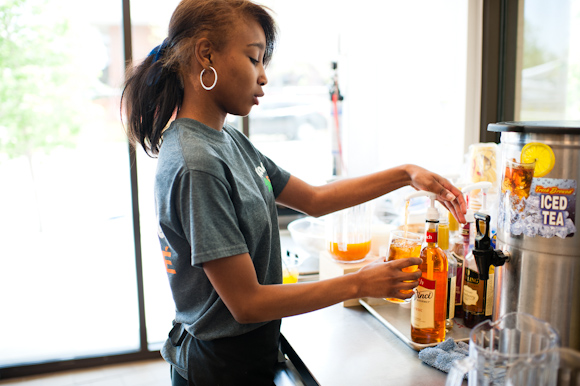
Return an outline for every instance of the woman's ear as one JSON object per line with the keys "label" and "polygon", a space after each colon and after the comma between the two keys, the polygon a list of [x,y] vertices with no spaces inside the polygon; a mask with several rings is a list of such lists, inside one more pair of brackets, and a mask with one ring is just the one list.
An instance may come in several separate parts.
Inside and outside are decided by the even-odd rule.
{"label": "woman's ear", "polygon": [[195,47],[195,57],[198,62],[201,66],[201,67],[206,69],[213,64],[212,59],[213,47],[212,43],[206,37],[199,39]]}

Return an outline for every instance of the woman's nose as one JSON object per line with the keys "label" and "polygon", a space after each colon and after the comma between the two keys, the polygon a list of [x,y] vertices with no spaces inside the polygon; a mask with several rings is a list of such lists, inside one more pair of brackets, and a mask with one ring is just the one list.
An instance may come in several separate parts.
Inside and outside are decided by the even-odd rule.
{"label": "woman's nose", "polygon": [[262,69],[262,71],[258,79],[258,82],[260,86],[263,86],[267,84],[268,80],[264,69]]}

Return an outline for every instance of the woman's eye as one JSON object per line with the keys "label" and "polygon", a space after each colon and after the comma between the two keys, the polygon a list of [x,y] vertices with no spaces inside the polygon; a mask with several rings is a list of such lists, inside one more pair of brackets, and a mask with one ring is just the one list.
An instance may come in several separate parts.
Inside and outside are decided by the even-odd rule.
{"label": "woman's eye", "polygon": [[255,59],[251,57],[249,57],[249,58],[253,65],[254,63],[254,65],[258,64],[258,60]]}

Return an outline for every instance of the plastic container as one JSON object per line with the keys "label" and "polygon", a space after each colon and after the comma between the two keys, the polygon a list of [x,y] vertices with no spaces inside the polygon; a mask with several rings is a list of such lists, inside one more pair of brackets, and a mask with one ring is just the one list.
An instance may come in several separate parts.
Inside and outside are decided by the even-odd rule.
{"label": "plastic container", "polygon": [[339,211],[333,213],[327,216],[325,222],[325,229],[327,249],[334,260],[344,263],[355,263],[364,260],[371,250],[371,242],[372,234],[371,230],[372,216],[373,212],[371,203],[368,202]]}
{"label": "plastic container", "polygon": [[530,359],[537,355],[545,355],[559,347],[559,336],[552,326],[545,322],[525,313],[508,313],[495,322],[487,321],[480,323],[471,330],[469,345],[469,357],[454,361],[447,377],[446,386],[460,386],[463,382],[465,373],[469,373],[468,380],[468,386],[505,385],[507,372],[519,361]]}
{"label": "plastic container", "polygon": [[312,256],[318,257],[320,253],[326,249],[325,236],[325,225],[324,220],[311,217],[304,217],[293,221],[288,224],[287,228],[291,235],[294,244]]}
{"label": "plastic container", "polygon": [[509,369],[507,377],[506,385],[513,386],[525,385],[526,386],[576,386],[580,385],[580,352],[569,348],[558,348],[546,353],[538,354],[531,358],[523,359],[517,362]]}

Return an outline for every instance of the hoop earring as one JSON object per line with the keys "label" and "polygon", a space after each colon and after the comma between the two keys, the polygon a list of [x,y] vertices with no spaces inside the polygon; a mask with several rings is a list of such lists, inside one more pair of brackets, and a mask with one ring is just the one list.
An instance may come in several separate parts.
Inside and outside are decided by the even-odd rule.
{"label": "hoop earring", "polygon": [[202,78],[205,71],[205,69],[202,70],[200,74],[200,82],[202,86],[205,90],[212,90],[215,86],[217,82],[218,77],[217,72],[212,66],[208,67],[213,71],[215,79],[214,78],[214,83],[210,86],[209,87],[204,84]]}

